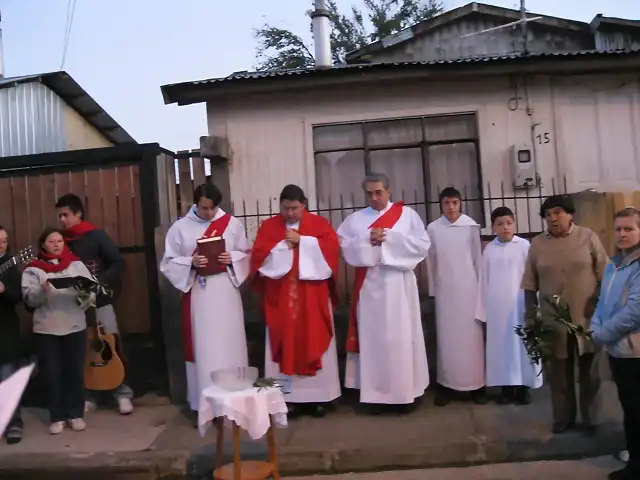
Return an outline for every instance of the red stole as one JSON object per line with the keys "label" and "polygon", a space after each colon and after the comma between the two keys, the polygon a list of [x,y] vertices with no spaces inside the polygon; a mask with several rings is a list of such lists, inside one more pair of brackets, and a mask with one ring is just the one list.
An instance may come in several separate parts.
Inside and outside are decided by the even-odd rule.
{"label": "red stole", "polygon": [[[359,353],[359,343],[357,317],[359,297],[360,292],[365,280],[368,269],[368,267],[356,267],[349,319],[348,332],[346,347],[347,352],[355,353]],[[389,209],[374,222],[370,225],[369,229],[377,228],[388,229],[393,228],[402,215],[404,203],[402,200],[393,204]]]}
{"label": "red stole", "polygon": [[284,240],[287,227],[284,219],[279,215],[265,220],[260,227],[252,250],[251,265],[251,273],[262,294],[262,304],[268,330],[273,361],[279,365],[281,374],[290,375],[312,376],[322,368],[322,356],[328,349],[333,336],[332,320],[330,300],[336,302],[335,287],[339,265],[339,243],[336,233],[325,218],[305,211],[301,220],[298,232],[301,236],[309,236],[317,238],[321,251],[332,272],[332,277],[326,280],[316,281],[299,280],[299,246],[293,249],[294,258],[292,268],[283,278],[276,280],[258,276],[258,271],[272,250],[280,241]]}
{"label": "red stole", "polygon": [[[183,340],[183,345],[185,358],[185,362],[195,362],[195,356],[194,352],[192,328],[191,309],[191,289],[182,295],[181,313]],[[226,213],[221,217],[212,221],[201,238],[206,238],[212,236],[215,232],[216,236],[222,236],[228,225],[231,218],[230,214]],[[193,255],[197,252],[194,250]]]}
{"label": "red stole", "polygon": [[[71,252],[65,244],[63,251],[60,255],[53,255],[48,253],[43,250],[39,252],[38,257],[27,266],[37,268],[48,274],[61,272],[67,269],[72,262],[81,260]],[[51,260],[57,260],[59,263],[52,263]]]}

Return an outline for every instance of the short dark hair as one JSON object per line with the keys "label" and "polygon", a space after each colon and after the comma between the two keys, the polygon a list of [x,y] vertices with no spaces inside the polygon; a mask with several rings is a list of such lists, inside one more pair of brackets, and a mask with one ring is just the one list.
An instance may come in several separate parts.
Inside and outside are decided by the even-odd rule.
{"label": "short dark hair", "polygon": [[54,233],[58,233],[64,237],[61,229],[53,227],[46,227],[41,233],[38,239],[38,245],[40,249],[43,249],[45,241],[46,241],[47,237]]}
{"label": "short dark hair", "polygon": [[197,186],[194,191],[193,196],[193,203],[198,204],[201,198],[205,198],[211,200],[215,208],[222,202],[222,194],[216,185],[210,183],[206,183]]}
{"label": "short dark hair", "polygon": [[68,193],[58,198],[54,208],[67,208],[73,213],[77,215],[78,213],[83,219],[85,212],[84,207],[82,201],[79,196],[72,193]]}
{"label": "short dark hair", "polygon": [[545,218],[546,211],[555,208],[559,208],[563,209],[566,213],[571,214],[575,214],[575,208],[572,200],[570,196],[565,194],[555,195],[549,197],[541,204],[540,211],[540,217]]}
{"label": "short dark hair", "polygon": [[301,203],[306,204],[307,199],[306,198],[303,190],[298,185],[290,184],[285,186],[281,192],[279,199],[280,203],[284,201],[297,201]]}
{"label": "short dark hair", "polygon": [[514,219],[514,214],[511,209],[505,206],[500,206],[493,210],[491,214],[491,223],[494,224],[497,218],[504,217],[506,216],[511,218]]}
{"label": "short dark hair", "polygon": [[640,210],[632,206],[628,206],[616,212],[613,219],[622,218],[636,217],[639,227],[640,225]]}
{"label": "short dark hair", "polygon": [[446,187],[440,192],[439,197],[439,202],[441,203],[444,198],[456,198],[460,200],[461,201],[462,200],[462,196],[459,190],[458,190],[452,186],[447,186],[449,187]]}

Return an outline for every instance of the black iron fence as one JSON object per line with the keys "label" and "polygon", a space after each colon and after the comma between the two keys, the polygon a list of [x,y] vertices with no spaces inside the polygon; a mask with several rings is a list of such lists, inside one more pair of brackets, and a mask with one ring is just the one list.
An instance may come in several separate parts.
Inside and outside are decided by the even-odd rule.
{"label": "black iron fence", "polygon": [[[491,232],[490,213],[499,206],[507,206],[514,212],[520,237],[531,238],[545,230],[543,220],[540,216],[540,206],[548,196],[567,192],[565,178],[560,181],[553,179],[546,183],[541,182],[535,189],[519,189],[512,185],[501,184],[496,188],[487,183],[483,191],[484,195],[479,198],[467,196],[468,188],[459,188],[462,195],[462,209],[482,226],[482,237],[484,244],[494,238]],[[335,229],[352,213],[367,206],[364,194],[354,194],[342,195],[334,199],[317,198],[309,202],[308,208],[310,212],[321,215],[329,219]],[[250,241],[254,241],[260,222],[280,212],[278,202],[269,200],[269,202],[244,202],[232,206],[232,213],[243,222]],[[426,225],[440,216],[442,212],[437,196],[428,200],[421,198],[418,192],[401,191],[399,195],[394,195],[393,200],[404,200],[406,205],[415,209],[420,215]],[[353,280],[353,269],[345,264],[341,264],[339,291],[342,301],[348,301],[350,288]],[[426,262],[422,262],[416,269],[420,293],[424,294],[428,291]]]}
{"label": "black iron fence", "polygon": [[[567,192],[566,179],[551,179],[547,184],[540,182],[536,188],[518,189],[513,184],[508,186],[503,182],[495,189],[489,182],[485,185],[483,196],[467,196],[468,189],[464,186],[459,189],[462,195],[462,210],[482,226],[485,240],[492,238],[490,232],[490,214],[498,206],[507,206],[512,210],[516,218],[519,235],[528,238],[536,235],[544,230],[543,220],[540,216],[540,206],[548,196]],[[335,229],[351,214],[367,206],[365,195],[352,193],[348,195],[341,195],[336,198],[316,199],[307,203],[309,212],[321,215],[329,219]],[[279,206],[277,202],[270,200],[266,202],[244,202],[232,204],[232,213],[243,222],[249,236],[252,237],[262,221],[279,213]],[[394,201],[403,200],[406,206],[414,208],[420,215],[426,225],[440,216],[442,212],[438,197],[427,200],[415,190],[410,192],[402,190],[399,195],[392,196]]]}

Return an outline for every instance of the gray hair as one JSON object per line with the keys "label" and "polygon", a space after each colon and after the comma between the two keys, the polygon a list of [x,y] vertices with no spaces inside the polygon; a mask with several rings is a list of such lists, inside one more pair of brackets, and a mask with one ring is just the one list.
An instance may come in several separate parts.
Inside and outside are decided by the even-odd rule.
{"label": "gray hair", "polygon": [[385,174],[381,173],[375,173],[371,173],[366,175],[363,180],[361,185],[364,190],[368,183],[381,183],[384,189],[388,191],[390,184],[390,180]]}

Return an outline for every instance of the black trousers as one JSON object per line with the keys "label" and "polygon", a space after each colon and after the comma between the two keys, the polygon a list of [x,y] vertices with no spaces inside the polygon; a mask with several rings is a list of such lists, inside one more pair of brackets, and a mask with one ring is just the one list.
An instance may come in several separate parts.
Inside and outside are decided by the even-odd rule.
{"label": "black trousers", "polygon": [[82,418],[84,413],[84,374],[86,339],[85,330],[61,336],[44,334],[36,334],[35,338],[39,361],[39,366],[46,383],[49,397],[48,402],[51,422],[64,421],[75,418]]}
{"label": "black trousers", "polygon": [[622,407],[624,419],[624,428],[629,456],[628,466],[640,476],[640,358],[618,358],[610,357],[610,362],[613,379],[617,387],[619,399]]}

